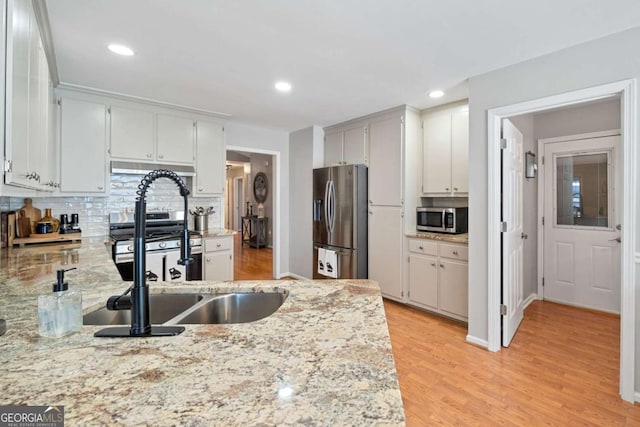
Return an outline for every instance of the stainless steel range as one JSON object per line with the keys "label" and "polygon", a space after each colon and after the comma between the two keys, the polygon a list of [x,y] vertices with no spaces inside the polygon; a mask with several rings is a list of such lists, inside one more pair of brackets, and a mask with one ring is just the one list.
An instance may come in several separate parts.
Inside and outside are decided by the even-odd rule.
{"label": "stainless steel range", "polygon": [[[195,261],[185,266],[178,264],[180,256],[181,235],[185,219],[183,212],[147,212],[146,217],[145,233],[146,247],[146,281],[169,281],[202,280],[202,238],[199,233],[190,231],[190,241],[191,255]],[[109,218],[110,226],[110,237],[112,245],[112,256],[123,280],[133,281],[134,271],[133,263],[134,259],[134,213],[111,213]]]}

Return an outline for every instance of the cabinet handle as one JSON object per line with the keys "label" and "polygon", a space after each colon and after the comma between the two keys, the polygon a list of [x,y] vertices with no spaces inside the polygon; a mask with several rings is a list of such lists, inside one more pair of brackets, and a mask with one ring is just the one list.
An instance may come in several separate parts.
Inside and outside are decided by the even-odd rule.
{"label": "cabinet handle", "polygon": [[420,251],[421,250],[424,250],[424,247],[423,246],[419,246]]}
{"label": "cabinet handle", "polygon": [[198,187],[198,192],[202,192],[203,190],[204,189],[200,187],[199,189]]}
{"label": "cabinet handle", "polygon": [[447,191],[447,193],[450,189],[448,187],[444,189]]}
{"label": "cabinet handle", "polygon": [[206,260],[206,262],[211,262],[211,258],[209,257],[207,257]]}
{"label": "cabinet handle", "polygon": [[454,254],[452,255],[458,255],[458,251],[456,250],[455,249],[452,253]]}
{"label": "cabinet handle", "polygon": [[440,267],[443,268],[444,268],[444,264],[440,264]]}
{"label": "cabinet handle", "polygon": [[159,154],[158,157],[159,159],[163,159],[165,157],[161,154]]}
{"label": "cabinet handle", "polygon": [[458,191],[458,188],[456,187],[454,187],[454,191]]}
{"label": "cabinet handle", "polygon": [[436,263],[431,263],[431,266],[436,267]]}
{"label": "cabinet handle", "polygon": [[215,245],[217,246],[215,247],[220,248],[221,246],[221,244],[219,243]]}
{"label": "cabinet handle", "polygon": [[151,158],[152,156],[152,154],[148,153],[146,155],[147,158]]}
{"label": "cabinet handle", "polygon": [[102,190],[105,188],[102,186],[98,186],[97,188],[98,190]]}
{"label": "cabinet handle", "polygon": [[368,212],[370,213],[368,214],[373,215],[373,212],[371,211]]}

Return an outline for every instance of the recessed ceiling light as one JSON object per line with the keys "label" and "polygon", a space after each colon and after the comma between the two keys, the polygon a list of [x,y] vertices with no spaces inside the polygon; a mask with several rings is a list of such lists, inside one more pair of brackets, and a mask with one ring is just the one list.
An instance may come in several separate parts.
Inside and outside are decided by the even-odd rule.
{"label": "recessed ceiling light", "polygon": [[292,85],[290,83],[283,81],[278,81],[280,82],[276,82],[275,85],[276,90],[280,91],[281,92],[288,92],[292,89]]}
{"label": "recessed ceiling light", "polygon": [[134,51],[130,48],[129,47],[117,44],[111,44],[107,46],[109,50],[114,53],[125,56],[132,56],[134,55]]}
{"label": "recessed ceiling light", "polygon": [[445,93],[441,90],[435,90],[429,93],[429,97],[434,98],[439,98],[443,96],[444,94]]}

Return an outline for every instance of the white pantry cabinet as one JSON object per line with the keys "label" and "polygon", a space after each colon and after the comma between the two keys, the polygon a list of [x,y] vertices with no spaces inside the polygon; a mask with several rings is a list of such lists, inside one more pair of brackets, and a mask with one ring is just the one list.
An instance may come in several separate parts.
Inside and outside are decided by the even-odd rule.
{"label": "white pantry cabinet", "polygon": [[383,296],[398,301],[403,301],[404,294],[403,290],[402,269],[403,221],[402,207],[389,206],[370,206],[368,221],[369,234],[368,239],[368,255],[369,259],[368,270],[369,279],[376,280],[379,284]]}
{"label": "white pantry cabinet", "polygon": [[466,321],[468,316],[468,246],[463,244],[457,244],[426,239],[408,238],[409,288],[408,298],[409,303],[458,320]]}
{"label": "white pantry cabinet", "polygon": [[208,121],[198,121],[196,127],[196,175],[193,180],[194,184],[192,194],[194,197],[201,196],[208,196],[224,194],[226,177],[226,173],[225,162],[226,156],[224,136],[224,127],[219,123]]}
{"label": "white pantry cabinet", "polygon": [[422,192],[424,196],[460,196],[467,197],[468,190],[468,107],[464,105],[430,112],[423,114],[423,169]]}
{"label": "white pantry cabinet", "polygon": [[220,281],[229,280],[233,280],[233,236],[221,236],[219,237],[205,237],[203,240],[204,249],[203,250],[203,280],[216,280]]}
{"label": "white pantry cabinet", "polygon": [[31,0],[12,0],[7,3],[6,77],[5,168],[5,183],[38,190],[51,190],[56,186],[55,170],[51,171],[51,153],[56,152],[50,145],[56,142],[50,136],[50,121],[51,113],[49,68],[40,37],[40,33]]}
{"label": "white pantry cabinet", "polygon": [[403,202],[403,183],[402,178],[403,164],[402,160],[403,150],[403,137],[404,115],[399,112],[390,116],[371,119],[368,126],[369,130],[369,177],[368,182],[369,204],[380,206],[401,206]]}
{"label": "white pantry cabinet", "polygon": [[107,145],[107,108],[104,104],[82,100],[67,98],[61,98],[60,106],[60,193],[104,193],[108,192]]}

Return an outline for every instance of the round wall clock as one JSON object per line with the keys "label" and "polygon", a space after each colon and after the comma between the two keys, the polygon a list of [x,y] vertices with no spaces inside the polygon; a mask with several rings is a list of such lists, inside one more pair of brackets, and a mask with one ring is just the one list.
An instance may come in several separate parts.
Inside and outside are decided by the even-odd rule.
{"label": "round wall clock", "polygon": [[256,173],[253,183],[253,191],[255,200],[259,203],[265,203],[268,193],[268,180],[266,174],[262,172]]}

